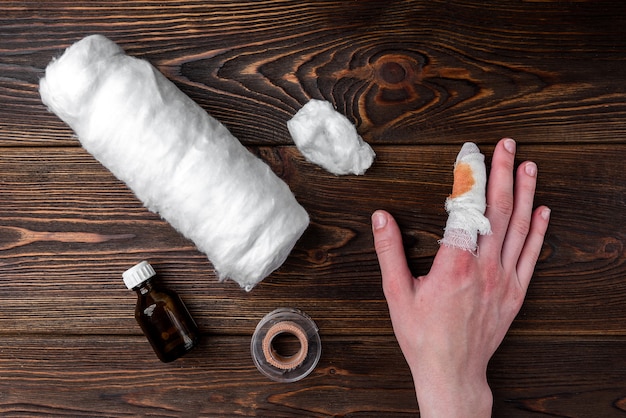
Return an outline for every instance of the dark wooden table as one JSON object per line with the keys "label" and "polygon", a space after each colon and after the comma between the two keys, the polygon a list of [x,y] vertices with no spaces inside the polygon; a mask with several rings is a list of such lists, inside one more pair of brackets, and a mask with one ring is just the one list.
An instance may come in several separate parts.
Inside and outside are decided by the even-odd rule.
{"label": "dark wooden table", "polygon": [[[0,414],[4,416],[337,416],[412,416],[418,413],[411,377],[392,332],[370,231],[370,213],[384,207],[396,216],[405,232],[407,253],[415,275],[428,272],[446,218],[443,203],[451,188],[453,160],[463,141],[476,141],[490,159],[495,142],[506,135],[518,140],[518,161],[534,159],[541,170],[536,202],[552,207],[552,224],[523,309],[490,365],[489,379],[495,395],[494,417],[610,417],[626,415],[626,179],[626,7],[622,1],[146,1],[0,1]],[[147,211],[130,191],[82,149],[69,128],[41,104],[37,85],[48,62],[70,44],[92,33],[102,33],[120,44],[128,53],[148,60],[230,130],[284,179],[310,214],[312,223],[283,267],[247,294],[232,282],[219,283],[207,258],[157,216]],[[183,297],[203,332],[200,346],[184,358],[170,364],[159,363],[133,318],[135,295],[123,287],[121,272],[143,258],[151,261],[166,283]],[[310,98],[326,99],[350,119],[378,154],[374,166],[363,176],[336,177],[305,161],[291,141],[285,123]],[[271,382],[257,371],[250,357],[250,337],[261,318],[277,307],[298,307],[318,323],[324,351],[317,369],[303,381],[285,384]]]}

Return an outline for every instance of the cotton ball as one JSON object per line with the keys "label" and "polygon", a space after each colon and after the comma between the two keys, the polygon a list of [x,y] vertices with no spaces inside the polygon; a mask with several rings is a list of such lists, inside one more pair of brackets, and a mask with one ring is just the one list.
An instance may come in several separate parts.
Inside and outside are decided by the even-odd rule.
{"label": "cotton ball", "polygon": [[371,147],[359,136],[354,126],[346,117],[334,110],[330,102],[312,99],[297,112],[292,119],[287,122],[288,129],[297,147],[307,160],[322,167],[333,174],[340,175],[352,174],[361,175],[370,167],[374,159],[375,154]]}

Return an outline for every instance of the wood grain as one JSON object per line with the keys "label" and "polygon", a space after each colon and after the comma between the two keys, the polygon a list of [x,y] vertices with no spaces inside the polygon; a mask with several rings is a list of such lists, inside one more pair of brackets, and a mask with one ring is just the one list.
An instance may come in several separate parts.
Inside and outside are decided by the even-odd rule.
{"label": "wood grain", "polygon": [[[0,341],[0,390],[0,413],[4,415],[125,416],[129,415],[190,416],[242,416],[317,417],[340,416],[389,417],[415,416],[417,407],[411,387],[411,377],[395,341],[386,337],[324,338],[323,353],[319,365],[307,379],[289,384],[269,382],[254,367],[248,350],[249,337],[206,336],[199,347],[175,363],[165,364],[159,362],[143,337],[103,336],[98,338],[47,336],[8,336]],[[625,413],[626,370],[614,366],[612,359],[626,356],[623,340],[574,338],[555,340],[549,338],[507,338],[492,361],[489,378],[497,399],[493,416],[510,417],[526,417],[532,414],[565,417],[619,417]]]}
{"label": "wood grain", "polygon": [[40,104],[36,86],[48,62],[70,44],[90,33],[103,33],[121,44],[129,54],[149,60],[194,100],[228,126],[239,139],[248,144],[288,144],[290,140],[285,123],[309,98],[326,98],[354,122],[365,139],[373,143],[431,144],[436,143],[489,142],[491,137],[512,136],[530,142],[615,142],[625,135],[626,91],[622,78],[626,54],[626,30],[619,17],[624,15],[624,6],[616,1],[505,3],[493,2],[486,14],[480,1],[362,1],[358,6],[344,2],[297,2],[287,1],[230,2],[166,1],[155,4],[148,2],[3,2],[0,26],[11,35],[0,57],[0,82],[1,144],[72,144],[70,132]]}
{"label": "wood grain", "polygon": [[[411,377],[393,336],[370,232],[369,215],[377,208],[387,208],[400,223],[411,268],[416,275],[428,272],[446,217],[442,202],[451,191],[453,162],[462,141],[476,141],[489,159],[496,140],[507,135],[519,141],[517,163],[530,158],[540,165],[536,203],[552,207],[551,226],[524,305],[487,373],[495,398],[494,417],[617,417],[626,415],[626,272],[624,248],[626,237],[624,162],[626,158],[626,7],[619,1],[576,1],[538,0],[519,2],[465,0],[259,1],[0,1],[0,416],[15,416],[398,417],[419,415]],[[37,88],[47,64],[72,43],[91,33],[102,33],[120,44],[131,55],[150,61],[183,91],[224,124],[288,184],[311,216],[311,225],[283,266],[248,294],[231,282],[219,283],[207,258],[156,215],[147,211],[128,189],[80,147],[69,128],[42,105]],[[159,363],[133,320],[134,296],[122,283],[121,272],[142,258],[151,260],[165,283],[180,293],[202,329],[202,343],[193,353],[170,365]],[[326,99],[351,120],[378,155],[365,176],[335,177],[305,161],[293,145],[285,124],[309,98]],[[301,308],[317,322],[324,347],[321,362],[310,377],[293,384],[271,383],[255,369],[249,354],[250,338],[259,319],[281,305]]]}
{"label": "wood grain", "polygon": [[[0,193],[0,266],[6,305],[12,309],[0,314],[2,328],[18,330],[23,326],[15,317],[26,316],[31,330],[39,332],[64,327],[65,317],[72,316],[76,333],[101,333],[111,329],[134,330],[130,313],[133,300],[120,281],[121,272],[142,258],[152,259],[165,279],[185,294],[202,324],[218,332],[248,332],[277,299],[307,309],[329,333],[391,333],[370,231],[369,216],[376,208],[386,208],[398,218],[406,238],[406,250],[415,274],[426,274],[436,251],[446,215],[442,204],[450,190],[456,146],[388,147],[376,147],[377,161],[364,177],[337,178],[305,161],[293,147],[261,148],[257,153],[286,180],[311,217],[311,225],[284,266],[248,295],[231,283],[219,284],[206,257],[162,220],[142,207],[131,191],[81,149],[7,149],[0,162],[0,173],[6,173],[4,186]],[[626,313],[625,253],[624,184],[610,184],[622,169],[626,146],[586,145],[571,151],[558,146],[521,145],[519,160],[533,158],[541,170],[536,203],[549,205],[553,211],[552,223],[526,304],[511,332],[561,334],[625,334]],[[35,304],[47,313],[36,320],[26,315]],[[99,290],[97,295],[84,297],[95,284]],[[595,309],[600,299],[604,309]]]}

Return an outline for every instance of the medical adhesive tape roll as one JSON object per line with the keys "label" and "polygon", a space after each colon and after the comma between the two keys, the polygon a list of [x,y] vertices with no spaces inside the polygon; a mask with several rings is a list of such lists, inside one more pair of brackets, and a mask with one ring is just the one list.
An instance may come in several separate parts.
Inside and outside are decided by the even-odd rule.
{"label": "medical adhesive tape roll", "polygon": [[[279,308],[266,315],[259,323],[256,328],[251,341],[251,352],[254,363],[261,373],[273,380],[279,382],[295,382],[305,377],[313,371],[321,357],[321,342],[316,324],[309,316],[299,310],[291,308]],[[284,355],[277,351],[273,343],[275,338],[282,334],[291,334],[298,339],[299,349],[294,355]]]}

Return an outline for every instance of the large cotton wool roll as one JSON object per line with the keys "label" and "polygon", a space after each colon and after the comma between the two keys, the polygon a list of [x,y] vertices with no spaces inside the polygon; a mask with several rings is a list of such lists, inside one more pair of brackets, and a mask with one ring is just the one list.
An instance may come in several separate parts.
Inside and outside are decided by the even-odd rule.
{"label": "large cotton wool roll", "polygon": [[248,151],[222,124],[213,118],[146,61],[131,57],[112,41],[100,35],[92,35],[81,40],[68,48],[63,55],[49,64],[44,77],[40,82],[40,92],[43,102],[75,131],[83,147],[129,187],[148,209],[159,214],[208,256],[221,280],[231,278],[248,291],[283,263],[308,225],[309,219],[306,212],[298,203],[287,185],[273,173],[267,165]]}

